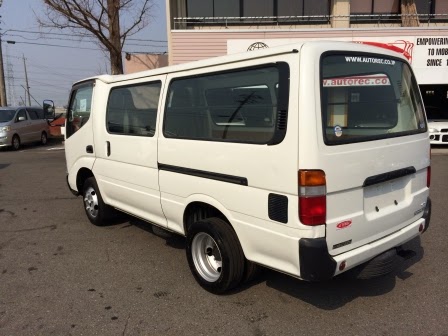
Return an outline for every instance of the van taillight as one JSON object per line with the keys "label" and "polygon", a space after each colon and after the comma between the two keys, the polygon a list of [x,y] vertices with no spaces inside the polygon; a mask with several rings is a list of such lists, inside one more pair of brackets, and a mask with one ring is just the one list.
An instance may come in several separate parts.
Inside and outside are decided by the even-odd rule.
{"label": "van taillight", "polygon": [[311,226],[325,224],[326,218],[326,182],[325,173],[320,170],[299,170],[298,176],[299,188],[299,218],[302,224]]}
{"label": "van taillight", "polygon": [[427,185],[428,189],[430,187],[431,177],[431,166],[428,166],[427,169]]}

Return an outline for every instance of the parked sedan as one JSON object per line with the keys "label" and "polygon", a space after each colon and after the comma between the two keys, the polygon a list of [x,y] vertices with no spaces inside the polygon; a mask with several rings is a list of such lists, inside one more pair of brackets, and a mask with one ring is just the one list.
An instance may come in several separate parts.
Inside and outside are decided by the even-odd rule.
{"label": "parked sedan", "polygon": [[432,106],[426,106],[425,108],[427,113],[430,143],[433,145],[448,145],[448,110],[444,110],[440,108]]}
{"label": "parked sedan", "polygon": [[22,144],[35,142],[39,142],[44,145],[47,143],[49,132],[49,125],[45,116],[43,109],[39,107],[2,107],[0,110],[0,147],[7,147],[11,146],[14,150],[18,150]]}

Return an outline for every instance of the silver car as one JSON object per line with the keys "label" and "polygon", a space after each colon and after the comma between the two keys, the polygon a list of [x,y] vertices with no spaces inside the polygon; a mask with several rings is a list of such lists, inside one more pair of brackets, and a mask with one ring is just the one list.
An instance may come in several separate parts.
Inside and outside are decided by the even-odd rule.
{"label": "silver car", "polygon": [[44,145],[47,143],[49,132],[49,126],[43,109],[39,107],[2,107],[0,110],[0,147],[6,147],[11,146],[14,150],[18,150],[22,144],[35,142],[39,142]]}

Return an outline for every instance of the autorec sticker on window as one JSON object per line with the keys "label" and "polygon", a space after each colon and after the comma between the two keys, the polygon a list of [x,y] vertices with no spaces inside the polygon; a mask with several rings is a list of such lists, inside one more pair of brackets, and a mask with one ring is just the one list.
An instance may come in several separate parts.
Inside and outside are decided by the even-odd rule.
{"label": "autorec sticker on window", "polygon": [[358,86],[356,87],[363,86],[386,86],[390,85],[389,78],[385,75],[380,74],[376,75],[354,76],[331,78],[323,79],[323,87],[337,87]]}
{"label": "autorec sticker on window", "polygon": [[396,63],[395,60],[385,59],[372,57],[356,56],[345,56],[345,59],[347,63],[367,63],[376,64],[393,65]]}

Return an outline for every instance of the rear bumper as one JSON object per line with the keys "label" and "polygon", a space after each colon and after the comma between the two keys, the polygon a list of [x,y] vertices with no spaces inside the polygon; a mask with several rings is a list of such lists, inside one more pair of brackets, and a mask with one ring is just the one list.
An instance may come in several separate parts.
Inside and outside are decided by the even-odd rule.
{"label": "rear bumper", "polygon": [[[428,201],[423,215],[420,219],[398,231],[386,237],[342,254],[336,256],[332,256],[328,253],[328,249],[325,238],[311,239],[299,239],[299,245],[300,271],[300,278],[309,281],[321,281],[326,280],[364,263],[393,248],[398,247],[426,231],[429,225],[431,214],[431,201],[428,197]],[[344,262],[345,266],[342,271],[339,268]],[[423,224],[423,231],[420,229]]]}

